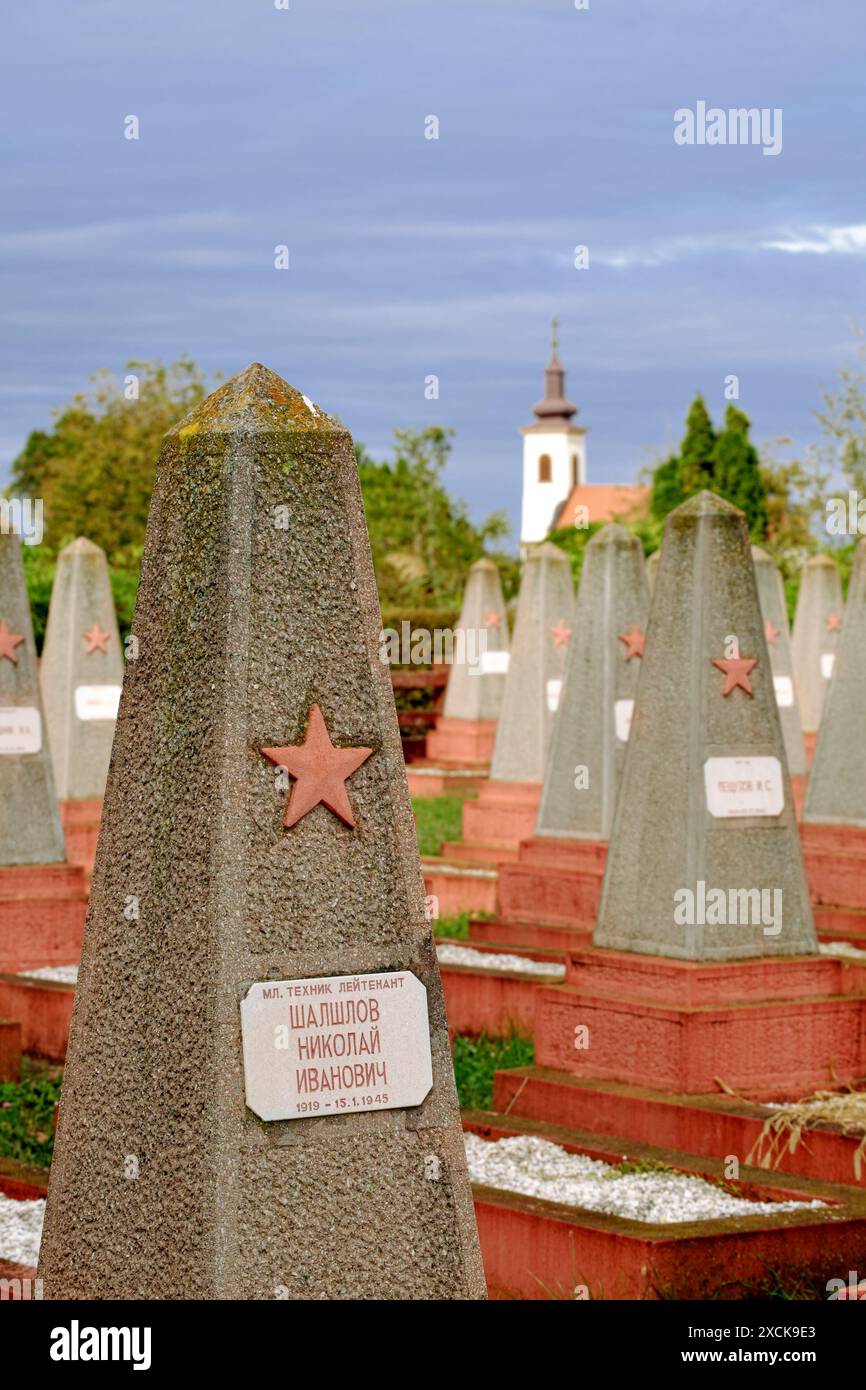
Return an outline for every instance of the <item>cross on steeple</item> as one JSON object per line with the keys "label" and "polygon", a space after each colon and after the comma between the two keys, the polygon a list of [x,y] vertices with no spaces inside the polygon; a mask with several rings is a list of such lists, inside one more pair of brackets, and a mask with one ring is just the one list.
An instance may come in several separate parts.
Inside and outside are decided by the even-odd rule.
{"label": "cross on steeple", "polygon": [[551,323],[551,348],[554,355],[558,352],[559,344],[559,337],[558,332],[559,326],[559,322],[558,318],[554,317]]}

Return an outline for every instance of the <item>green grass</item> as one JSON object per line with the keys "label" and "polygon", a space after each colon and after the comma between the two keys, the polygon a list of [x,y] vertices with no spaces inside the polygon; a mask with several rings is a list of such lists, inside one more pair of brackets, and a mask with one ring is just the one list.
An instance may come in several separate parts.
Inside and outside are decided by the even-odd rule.
{"label": "green grass", "polygon": [[18,1083],[0,1083],[0,1157],[12,1158],[37,1167],[50,1166],[54,1136],[54,1103],[59,1100],[62,1077],[61,1069],[29,1061],[24,1057],[22,1064],[22,1080]]}
{"label": "green grass", "polygon": [[424,855],[439,855],[444,841],[458,841],[462,839],[462,810],[465,798],[457,796],[442,796],[426,798],[413,798],[413,802],[420,853]]}
{"label": "green grass", "polygon": [[[433,926],[435,935],[452,939],[468,940],[469,934],[470,913],[465,912],[456,916],[438,919],[434,919]],[[479,914],[470,914],[477,918]]]}
{"label": "green grass", "polygon": [[475,1038],[458,1035],[454,1038],[453,1062],[459,1102],[464,1109],[490,1110],[492,1105],[494,1073],[498,1070],[529,1065],[534,1061],[534,1044],[532,1039],[513,1034],[504,1038],[491,1038],[484,1034]]}

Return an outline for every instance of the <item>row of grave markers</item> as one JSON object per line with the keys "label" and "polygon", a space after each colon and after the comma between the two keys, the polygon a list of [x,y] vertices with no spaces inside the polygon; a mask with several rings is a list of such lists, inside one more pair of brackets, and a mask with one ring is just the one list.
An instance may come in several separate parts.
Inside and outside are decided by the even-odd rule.
{"label": "row of grave markers", "polygon": [[44,865],[62,862],[66,858],[59,803],[101,801],[104,792],[123,676],[123,655],[104,551],[82,537],[64,548],[58,557],[41,662],[37,658],[19,538],[13,534],[0,535],[0,865]]}
{"label": "row of grave markers", "polygon": [[[537,835],[609,839],[651,608],[648,571],[638,539],[613,522],[588,541],[577,601],[572,596],[569,560],[554,546],[546,543],[531,550],[525,560],[509,660],[506,670],[457,665],[451,673],[445,706],[445,740],[438,732],[430,742],[453,753],[466,745],[470,728],[482,728],[490,747],[490,784],[482,790],[482,808],[467,806],[467,817],[476,828],[496,801],[496,784],[523,783],[527,807],[537,805]],[[767,553],[754,545],[742,562],[755,573],[766,658],[782,729],[789,773],[800,779],[807,773],[806,736],[818,732],[823,708],[842,709],[842,696],[827,700],[843,639],[843,606],[838,568],[826,555],[815,556],[805,565],[793,633],[790,637],[782,576]],[[502,598],[494,565],[482,560],[471,572],[458,629],[495,631],[498,651],[507,651]],[[821,775],[815,780],[808,818],[864,820],[866,805],[837,800],[851,778]],[[730,662],[739,634],[721,634],[718,662]],[[745,670],[732,665],[726,676],[726,695],[736,679],[744,689]],[[828,735],[822,765],[837,742]],[[846,768],[844,746],[833,759]],[[856,608],[857,576],[851,579]],[[850,682],[848,675],[837,682],[837,689]]]}
{"label": "row of grave markers", "polygon": [[[112,757],[67,1063],[40,1266],[47,1297],[171,1298],[480,1297],[484,1287],[449,1054],[447,1022],[423,892],[389,674],[379,658],[379,611],[350,434],[275,375],[256,365],[218,390],[168,435],[158,468],[133,629],[140,655],[127,669]],[[636,700],[595,941],[634,952],[709,961],[816,950],[796,835],[779,714],[744,522],[737,510],[704,493],[671,515],[644,649],[640,615],[623,612],[616,656],[602,662],[609,720],[620,700]],[[552,648],[532,676],[543,714],[560,679],[559,714],[586,676],[572,632],[608,612],[620,623],[615,574],[630,567],[647,603],[638,544],[614,527],[587,547],[585,614],[532,598]],[[799,907],[781,937],[670,930],[670,889],[704,871],[711,882],[730,866],[760,886],[770,868]],[[769,802],[714,814],[705,777],[708,762],[741,757],[776,761],[784,790],[781,811],[772,785],[756,789]],[[848,637],[863,615],[862,546],[833,683],[849,686]],[[599,766],[596,816],[610,816],[617,772]],[[28,615],[13,612],[6,632],[26,647]],[[735,782],[722,770],[715,785],[721,797],[743,795]],[[500,722],[494,758],[507,768],[507,727]],[[529,574],[566,576],[548,554]],[[279,506],[288,512],[288,527],[261,525]],[[39,699],[31,634],[28,692]],[[478,721],[496,718],[476,693]],[[558,734],[546,719],[537,747]]]}

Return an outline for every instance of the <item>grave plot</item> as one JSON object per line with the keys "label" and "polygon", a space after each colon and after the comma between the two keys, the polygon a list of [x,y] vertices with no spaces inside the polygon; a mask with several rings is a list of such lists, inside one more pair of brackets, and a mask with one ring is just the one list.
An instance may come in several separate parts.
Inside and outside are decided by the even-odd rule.
{"label": "grave plot", "polygon": [[18,536],[0,533],[0,972],[12,972],[76,959],[81,946],[86,906],[86,886],[81,867],[67,863],[41,695],[31,617]]}
{"label": "grave plot", "polygon": [[[764,1124],[825,1087],[843,1091],[866,1075],[866,1000],[859,957],[819,950],[745,520],[735,508],[705,492],[677,509],[668,520],[639,688],[592,936],[565,946],[566,981],[534,988],[535,1065],[496,1076],[493,1114],[483,1119],[491,1135],[530,1134],[533,1126],[559,1126],[559,1143],[597,1156],[629,1154],[635,1144],[650,1145],[649,1157],[679,1169],[714,1170],[753,1187]],[[515,1180],[499,1189],[475,1188],[488,1280],[497,1292],[527,1294],[533,1280],[569,1289],[579,1268],[582,1282],[610,1296],[714,1297],[721,1287],[756,1289],[772,1267],[825,1280],[866,1260],[866,1205],[852,1164],[860,1139],[824,1126],[816,1147],[792,1145],[779,1174],[762,1175],[768,1201],[781,1201],[794,1175],[825,1184],[827,1210],[730,1217],[728,1226],[698,1220],[688,1231],[636,1230],[624,1213],[568,1210]],[[550,929],[573,932],[592,915],[590,884],[583,917],[570,904]],[[473,925],[470,940],[505,947],[501,922]],[[526,914],[524,947],[554,944],[537,930]]]}

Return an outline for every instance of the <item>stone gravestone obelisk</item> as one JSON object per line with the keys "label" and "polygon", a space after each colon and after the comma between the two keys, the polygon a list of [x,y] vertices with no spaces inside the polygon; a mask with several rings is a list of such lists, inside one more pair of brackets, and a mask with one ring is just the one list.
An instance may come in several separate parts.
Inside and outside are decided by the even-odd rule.
{"label": "stone gravestone obelisk", "polygon": [[442,714],[426,739],[426,756],[433,764],[446,767],[467,766],[484,771],[491,758],[509,663],[509,643],[508,624],[498,569],[493,561],[485,558],[473,564],[469,573],[459,620],[453,632],[453,648]]}
{"label": "stone gravestone obelisk", "polygon": [[857,545],[842,630],[832,678],[826,699],[805,801],[803,821],[866,827],[866,741],[862,735],[866,724],[866,539],[861,539]]}
{"label": "stone gravestone obelisk", "polygon": [[450,671],[444,705],[445,719],[495,720],[499,718],[509,664],[509,632],[498,568],[492,560],[482,559],[473,564],[470,570],[458,623],[454,631],[456,657]]}
{"label": "stone gravestone obelisk", "polygon": [[422,1299],[484,1297],[484,1288],[441,990],[429,925],[388,669],[379,659],[380,616],[351,438],[346,430],[272,372],[255,364],[212,395],[168,434],[158,467],[133,628],[139,658],[127,664],[75,1005],[40,1263],[47,1298]]}
{"label": "stone gravestone obelisk", "polygon": [[123,675],[123,663],[119,634],[105,554],[99,547],[81,537],[60,551],[52,592],[41,665],[40,677],[58,797],[62,801],[99,800],[104,793]]}
{"label": "stone gravestone obelisk", "polygon": [[507,675],[491,765],[491,780],[541,783],[551,733],[559,701],[573,623],[574,595],[570,560],[556,545],[546,542],[529,549],[524,562]]}
{"label": "stone gravestone obelisk", "polygon": [[780,726],[744,513],[705,491],[673,510],[667,521],[640,684],[608,855],[594,942],[601,947],[707,961],[816,951],[816,941]]}
{"label": "stone gravestone obelisk", "polygon": [[807,770],[805,749],[793,671],[787,612],[782,576],[769,554],[758,546],[751,546],[759,601],[765,627],[765,635],[785,745],[789,773],[793,776],[803,776]]}
{"label": "stone gravestone obelisk", "polygon": [[825,696],[832,676],[839,633],[842,627],[843,603],[838,567],[830,557],[819,553],[809,560],[803,570],[792,633],[792,657],[803,731],[813,735],[819,728]]}
{"label": "stone gravestone obelisk", "polygon": [[610,523],[592,537],[586,548],[561,703],[550,745],[535,835],[607,840],[610,834],[644,648],[649,599],[642,548],[638,539],[617,523]]}
{"label": "stone gravestone obelisk", "polygon": [[18,535],[0,533],[0,865],[53,865],[65,861],[65,848],[57,801],[41,695],[30,609]]}

